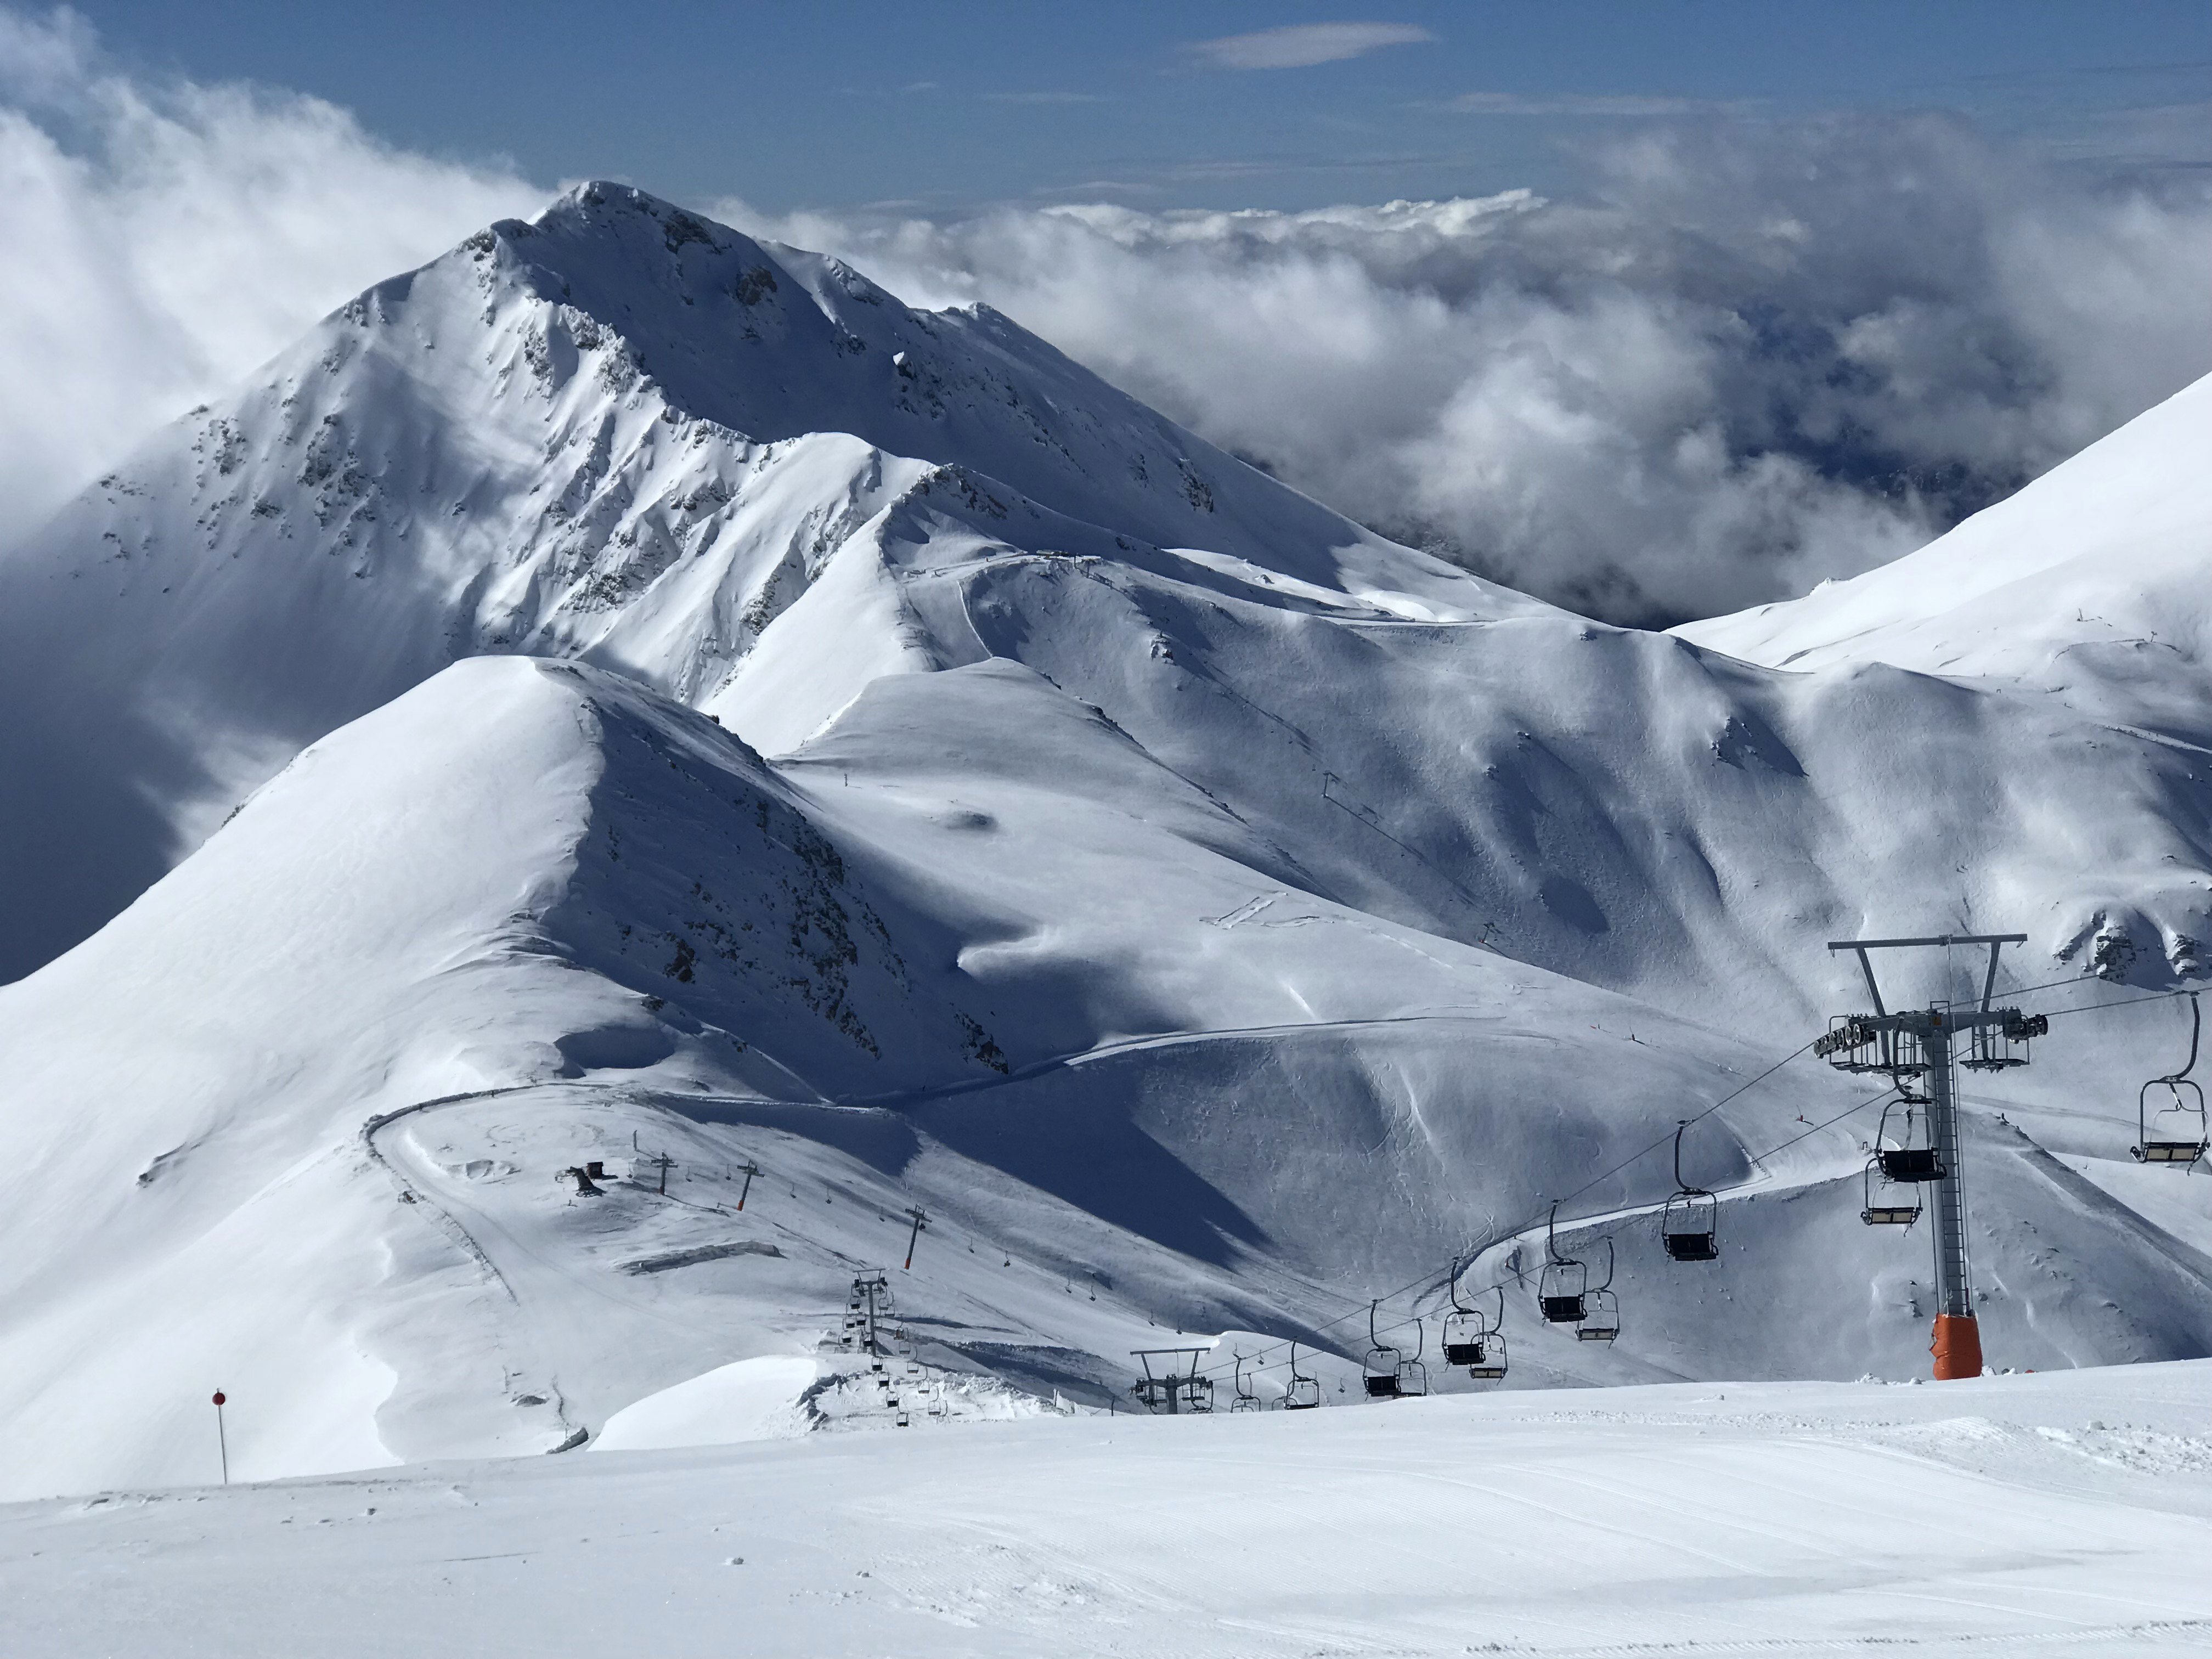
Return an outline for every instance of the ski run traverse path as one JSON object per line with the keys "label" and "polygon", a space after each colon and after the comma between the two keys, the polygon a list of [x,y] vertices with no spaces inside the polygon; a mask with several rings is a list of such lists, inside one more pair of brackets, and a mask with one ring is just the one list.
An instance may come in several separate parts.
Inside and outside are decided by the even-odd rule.
{"label": "ski run traverse path", "polygon": [[2212,1361],[1929,1384],[1733,1383],[1406,1401],[1386,1408],[1169,1419],[1047,1416],[1018,1422],[924,1421],[905,1434],[431,1466],[246,1487],[127,1492],[0,1507],[0,1582],[11,1656],[46,1659],[121,1653],[249,1659],[477,1652],[566,1656],[1111,1656],[1918,1654],[2088,1656],[2212,1651]]}

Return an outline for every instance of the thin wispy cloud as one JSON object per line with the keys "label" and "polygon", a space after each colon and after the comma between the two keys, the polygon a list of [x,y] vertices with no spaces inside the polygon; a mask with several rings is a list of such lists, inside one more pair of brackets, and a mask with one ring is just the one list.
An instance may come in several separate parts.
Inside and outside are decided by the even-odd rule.
{"label": "thin wispy cloud", "polygon": [[981,94],[985,101],[1012,105],[1040,106],[1064,106],[1097,104],[1108,101],[1102,94],[1068,91],[991,91]]}
{"label": "thin wispy cloud", "polygon": [[1560,116],[1600,118],[1666,118],[1730,110],[1749,106],[1671,96],[1638,94],[1528,94],[1499,92],[1474,92],[1449,100],[1445,107],[1461,113],[1499,116]]}
{"label": "thin wispy cloud", "polygon": [[1193,43],[1184,49],[1188,57],[1208,67],[1241,70],[1297,68],[1355,58],[1387,47],[1433,42],[1437,37],[1419,26],[1378,21],[1344,21],[1288,26]]}

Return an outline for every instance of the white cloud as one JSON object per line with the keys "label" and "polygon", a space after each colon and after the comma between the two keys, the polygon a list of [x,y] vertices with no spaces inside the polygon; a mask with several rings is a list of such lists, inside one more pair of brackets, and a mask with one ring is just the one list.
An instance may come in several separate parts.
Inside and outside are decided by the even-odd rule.
{"label": "white cloud", "polygon": [[534,210],[546,192],[501,170],[440,161],[393,149],[368,137],[348,113],[318,100],[242,87],[134,82],[102,62],[88,29],[68,11],[42,20],[0,10],[0,540],[25,529],[151,428],[251,369],[368,283],[427,259],[491,218]]}
{"label": "white cloud", "polygon": [[1189,57],[1211,67],[1243,70],[1297,68],[1353,58],[1386,47],[1434,41],[1437,37],[1419,26],[1385,22],[1347,21],[1288,26],[1193,43],[1185,49]]}
{"label": "white cloud", "polygon": [[1522,191],[1492,198],[1280,212],[1146,212],[1109,204],[999,210],[951,223],[799,215],[766,231],[840,252],[913,301],[987,300],[1145,399],[1351,514],[1431,544],[1520,586],[1623,620],[1674,620],[1777,598],[1896,556],[2212,369],[2212,316],[2203,304],[2203,271],[2212,268],[2212,196],[2201,180],[2103,188],[1934,119],[1729,125],[1633,134],[1602,151],[1595,200],[1551,204]]}
{"label": "white cloud", "polygon": [[[1332,504],[1528,589],[1622,619],[1673,619],[1771,599],[1894,555],[2212,369],[2202,273],[2212,266],[2212,186],[2184,170],[2121,188],[2042,166],[1943,119],[1718,124],[1632,131],[1599,152],[1590,199],[1549,203],[1529,193],[1282,212],[1146,212],[1106,204],[1003,209],[951,222],[915,217],[912,204],[763,222],[736,203],[722,216],[848,258],[917,303],[989,301],[1135,393]],[[40,21],[0,13],[0,538],[23,528],[161,422],[240,377],[362,286],[428,258],[492,217],[532,211],[544,192],[510,173],[397,152],[321,101],[236,86],[146,85],[113,71],[70,14]]]}

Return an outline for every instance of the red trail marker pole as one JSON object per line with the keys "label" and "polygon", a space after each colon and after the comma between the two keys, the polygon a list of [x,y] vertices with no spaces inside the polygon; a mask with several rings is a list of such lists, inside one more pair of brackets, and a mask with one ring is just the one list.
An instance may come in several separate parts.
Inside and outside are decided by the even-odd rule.
{"label": "red trail marker pole", "polygon": [[223,1410],[227,1397],[224,1392],[219,1389],[214,1393],[212,1399],[217,1419],[219,1453],[221,1460],[222,1484],[228,1486],[228,1466],[227,1437],[224,1426]]}

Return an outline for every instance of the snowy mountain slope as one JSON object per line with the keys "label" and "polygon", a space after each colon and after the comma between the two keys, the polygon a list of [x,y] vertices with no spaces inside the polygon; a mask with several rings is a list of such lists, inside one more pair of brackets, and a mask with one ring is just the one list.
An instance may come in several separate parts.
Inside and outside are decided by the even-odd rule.
{"label": "snowy mountain slope", "polygon": [[2156,700],[2160,684],[2179,684],[2202,695],[2212,611],[2206,576],[2212,553],[2212,378],[2191,386],[1911,556],[1844,582],[1826,583],[1807,598],[1682,626],[1677,634],[1748,660],[1794,668],[1877,660],[1924,672],[1997,678],[2058,688],[2111,678]]}
{"label": "snowy mountain slope", "polygon": [[[469,652],[579,653],[714,712],[765,752],[796,748],[877,677],[1006,656],[1076,690],[1274,841],[1296,884],[1615,988],[1735,1018],[1823,1014],[1850,987],[1819,946],[1831,933],[1873,927],[2032,926],[2041,980],[2091,958],[2185,974],[2211,929],[2199,705],[2075,708],[1894,675],[1764,676],[1557,613],[1392,547],[1181,433],[995,316],[913,313],[831,260],[758,245],[627,189],[578,191],[531,224],[505,223],[345,308],[249,391],[153,446],[0,570],[1,664],[33,716],[9,730],[14,775],[35,781],[0,812],[29,882],[15,945],[25,964],[96,923],[297,746]],[[2138,473],[2175,451],[2156,429]],[[2016,764],[2030,750],[2066,757],[2057,771]],[[2124,433],[2074,465],[2105,469]],[[2184,569],[2186,538],[2158,556]]]}
{"label": "snowy mountain slope", "polygon": [[2153,983],[2195,970],[2212,926],[2212,781],[2190,749],[2051,700],[1864,665],[1808,674],[1760,672],[1669,639],[1547,616],[1423,625],[1276,605],[1255,596],[1199,592],[1164,574],[1109,563],[1012,557],[909,577],[910,604],[939,659],[1012,658],[1097,705],[1153,753],[1232,806],[1291,859],[1296,884],[1591,981],[1722,1019],[1815,1018],[1856,993],[1823,943],[1844,934],[2003,924],[2033,934],[2021,973],[2039,982],[2122,953]]}
{"label": "snowy mountain slope", "polygon": [[[1389,1016],[1417,1004],[1502,997],[1507,964],[1356,918],[1285,962],[1279,941],[1203,923],[1244,902],[1251,874],[1202,843],[1228,842],[1215,811],[1084,712],[1023,676],[1030,732],[1099,798],[1142,805],[1096,816],[1027,780],[985,791],[991,811],[866,780],[910,826],[890,852],[813,829],[811,808],[712,724],[591,671],[491,659],[465,664],[302,756],[197,854],[85,946],[0,995],[9,1161],[3,1416],[36,1451],[10,1470],[13,1491],[164,1477],[180,1376],[217,1366],[293,1403],[240,1447],[270,1473],[441,1453],[541,1448],[566,1436],[570,1395],[604,1413],[702,1367],[696,1332],[673,1351],[592,1339],[601,1376],[536,1365],[537,1344],[577,1317],[574,1295],[532,1309],[484,1265],[483,1244],[432,1224],[436,1202],[401,1209],[380,1162],[426,1185],[453,1173],[410,1166],[422,1114],[362,1139],[370,1120],[427,1099],[574,1079],[513,1109],[452,1165],[519,1164],[527,1200],[556,1205],[576,1123],[616,1115],[594,1145],[618,1153],[639,1124],[665,1138],[671,1109],[610,1101],[610,1080],[660,1095],[804,1103],[991,1081],[1131,1030]],[[871,1210],[866,1242],[833,1237],[795,1304],[772,1290],[755,1316],[775,1331],[769,1351],[805,1350],[858,1261],[884,1259],[896,1234]],[[1127,1279],[1147,1237],[1192,1223],[1168,1191],[1136,1188],[1092,1231],[1090,1270]],[[1074,907],[1053,889],[1073,832],[1102,843],[1081,866],[1103,884],[1148,875],[1152,904]],[[1211,958],[1204,971],[1166,982],[1136,959],[1170,921]],[[946,881],[946,846],[967,842],[1024,880],[976,903],[980,884]],[[919,1189],[956,1212],[977,1202],[974,1159],[941,1153],[949,1173]],[[840,1178],[896,1182],[915,1132],[906,1120],[881,1120],[904,1157]],[[1607,998],[1534,976],[1538,1001]],[[1232,1287],[1218,1271],[1193,1299],[1220,1307]],[[1172,1264],[1155,1297],[1192,1297]],[[1648,1131],[1634,1116],[1583,1133]],[[653,1241],[623,1234],[628,1255],[651,1256]],[[1090,961],[1079,1001],[1062,988]],[[765,1160],[790,1184],[793,1158]]]}
{"label": "snowy mountain slope", "polygon": [[[1130,1349],[1238,1328],[1279,1387],[1285,1334],[1357,1357],[1364,1297],[1433,1275],[1465,1243],[1528,1224],[1547,1193],[1578,1192],[1577,1214],[1656,1205],[1671,1183],[1664,1159],[1629,1160],[1766,1062],[1758,1049],[1609,994],[1285,886],[1279,851],[1085,705],[1008,661],[879,680],[802,757],[773,769],[708,720],[598,670],[489,658],[459,665],[307,751],[194,855],[90,942],[0,995],[9,1228],[0,1413],[24,1448],[6,1474],[14,1494],[187,1478],[183,1430],[210,1379],[275,1407],[240,1423],[237,1467],[254,1478],[420,1457],[544,1450],[715,1365],[781,1355],[814,1366],[855,1271],[897,1262],[913,1204],[932,1221],[898,1286],[903,1321],[935,1376],[991,1376],[1099,1403],[1126,1389]],[[1859,1098],[1847,1081],[1808,1066],[1701,1130],[1692,1170],[1733,1195],[1725,1261],[1704,1277],[1659,1271],[1645,1218],[1618,1224],[1629,1331],[1609,1353],[1541,1329],[1529,1300],[1540,1239],[1524,1233],[1508,1312],[1522,1382],[1915,1369],[1926,1328],[1911,1288],[1920,1252],[1856,1225],[1863,1123],[1848,1120],[1755,1170],[1747,1159]],[[1984,1240],[1991,1352],[2026,1364],[2201,1352],[2209,1262],[2139,1227],[2122,1204],[1992,1155]],[[579,1198],[558,1172],[599,1158],[614,1181],[604,1198]],[[765,1172],[738,1213],[732,1176],[748,1158]],[[653,1152],[674,1158],[670,1194],[653,1191]],[[1480,1271],[1514,1275],[1501,1244]]]}
{"label": "snowy mountain slope", "polygon": [[0,857],[19,914],[0,973],[21,973],[97,927],[302,744],[387,700],[457,657],[494,650],[586,655],[689,701],[714,691],[781,614],[836,567],[854,660],[880,664],[899,649],[894,614],[864,629],[849,597],[874,583],[873,526],[896,506],[925,544],[930,512],[1003,520],[1010,492],[1127,546],[1183,545],[1422,615],[1541,608],[1370,534],[1172,426],[992,313],[915,313],[832,259],[757,243],[625,187],[585,185],[530,222],[501,222],[422,270],[377,286],[333,315],[241,392],[161,433],[0,564],[0,690],[30,718],[11,723],[0,764],[28,785],[0,806]]}

